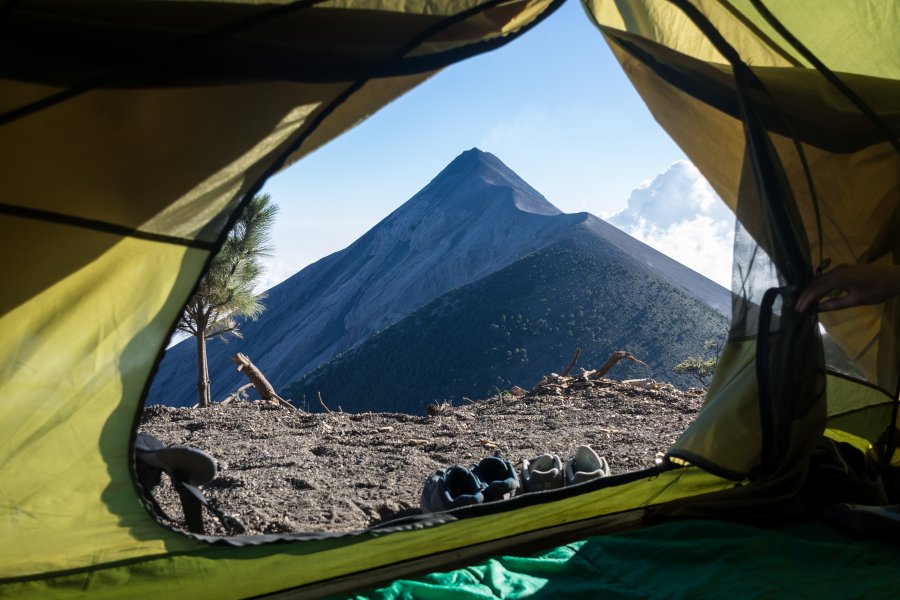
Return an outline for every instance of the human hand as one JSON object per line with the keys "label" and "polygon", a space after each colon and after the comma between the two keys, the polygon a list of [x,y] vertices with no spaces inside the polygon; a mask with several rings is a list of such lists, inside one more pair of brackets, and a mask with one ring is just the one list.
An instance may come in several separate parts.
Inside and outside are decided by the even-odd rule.
{"label": "human hand", "polygon": [[824,296],[835,295],[818,303],[818,311],[823,312],[863,305],[878,304],[900,293],[900,266],[854,265],[842,264],[813,281],[800,295],[794,308],[798,312],[806,312],[813,304]]}

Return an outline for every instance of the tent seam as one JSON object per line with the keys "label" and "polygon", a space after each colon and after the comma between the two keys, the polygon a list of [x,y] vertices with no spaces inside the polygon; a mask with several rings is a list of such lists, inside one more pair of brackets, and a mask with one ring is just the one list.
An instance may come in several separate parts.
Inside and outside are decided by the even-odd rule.
{"label": "tent seam", "polygon": [[281,5],[257,15],[230,23],[218,29],[200,34],[170,49],[167,55],[157,60],[147,60],[136,68],[130,69],[115,70],[95,76],[58,93],[33,102],[0,115],[0,125],[4,125],[83,94],[89,92],[106,83],[141,71],[152,66],[159,67],[179,58],[197,46],[228,36],[259,24],[308,7],[326,0],[300,0],[287,5]]}
{"label": "tent seam", "polygon": [[735,7],[731,3],[726,0],[718,0],[719,4],[766,45],[794,67],[803,67],[802,63],[792,56]]}
{"label": "tent seam", "polygon": [[896,152],[900,155],[900,143],[888,126],[872,108],[832,71],[810,50],[784,26],[764,4],[761,0],[750,0],[751,3],[765,20],[787,41],[802,55],[836,88],[861,111],[884,136],[887,141],[892,145]]}
{"label": "tent seam", "polygon": [[128,237],[182,246],[209,251],[213,251],[215,247],[214,242],[185,238],[150,232],[114,223],[56,212],[0,203],[0,213],[16,217],[48,222]]}

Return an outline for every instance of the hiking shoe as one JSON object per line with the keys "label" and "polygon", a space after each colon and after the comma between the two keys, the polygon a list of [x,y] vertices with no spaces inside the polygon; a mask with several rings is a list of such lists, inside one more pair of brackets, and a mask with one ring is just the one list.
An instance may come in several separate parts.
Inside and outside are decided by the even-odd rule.
{"label": "hiking shoe", "polygon": [[[139,475],[143,466],[163,471],[193,485],[200,486],[207,484],[215,478],[218,470],[218,464],[216,458],[197,448],[184,446],[168,446],[158,439],[147,434],[137,434],[134,447]],[[158,475],[156,485],[159,479]]]}
{"label": "hiking shoe", "polygon": [[564,486],[564,471],[559,457],[554,454],[543,454],[530,460],[522,459],[522,483],[525,493],[559,488]]}
{"label": "hiking shoe", "polygon": [[511,462],[501,457],[498,451],[495,456],[484,458],[470,470],[484,485],[484,500],[488,502],[507,499],[515,495],[520,486],[517,473]]}
{"label": "hiking shoe", "polygon": [[610,468],[605,458],[599,457],[593,449],[587,445],[582,445],[577,447],[573,456],[568,459],[565,464],[565,485],[573,485],[594,479],[605,477],[610,475]]}
{"label": "hiking shoe", "polygon": [[438,470],[428,477],[424,486],[421,499],[421,507],[424,512],[439,512],[463,506],[482,503],[484,499],[483,491],[485,486],[470,470],[460,466],[454,465],[445,470]]}

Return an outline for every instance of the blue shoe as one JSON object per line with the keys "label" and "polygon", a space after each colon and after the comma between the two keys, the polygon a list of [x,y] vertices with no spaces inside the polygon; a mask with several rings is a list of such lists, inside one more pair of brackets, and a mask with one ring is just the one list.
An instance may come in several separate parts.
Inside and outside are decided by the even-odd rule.
{"label": "blue shoe", "polygon": [[498,451],[495,456],[482,459],[478,464],[473,466],[471,471],[485,486],[483,493],[485,502],[488,502],[507,499],[515,495],[520,487],[519,478],[511,462],[500,457]]}
{"label": "blue shoe", "polygon": [[455,465],[443,470],[436,471],[426,479],[421,498],[421,507],[424,512],[439,512],[463,506],[484,503],[484,490],[485,486],[470,470],[460,466]]}

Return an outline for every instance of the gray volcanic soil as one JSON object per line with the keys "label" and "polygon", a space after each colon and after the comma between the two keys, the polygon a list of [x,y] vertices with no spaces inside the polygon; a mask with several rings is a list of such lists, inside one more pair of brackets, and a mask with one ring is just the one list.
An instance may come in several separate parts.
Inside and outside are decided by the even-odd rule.
{"label": "gray volcanic soil", "polygon": [[[242,402],[203,409],[173,408],[157,405],[146,408],[138,429],[173,445],[190,445],[206,451],[220,460],[220,474],[203,489],[207,498],[225,512],[239,517],[248,528],[247,534],[298,532],[355,532],[386,520],[418,513],[422,486],[429,473],[452,464],[469,465],[498,450],[520,468],[522,460],[545,452],[558,453],[563,460],[580,444],[589,444],[609,461],[613,475],[650,467],[695,417],[704,398],[701,390],[680,391],[667,384],[654,391],[608,379],[584,378],[571,385],[541,384],[522,397],[506,393],[429,416],[383,413],[305,413],[258,403]],[[182,515],[177,497],[165,478],[154,494],[167,513],[177,519]],[[227,535],[215,518],[205,518],[211,535]]]}

